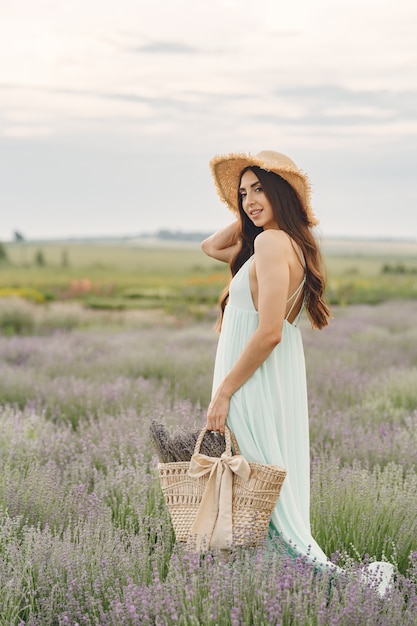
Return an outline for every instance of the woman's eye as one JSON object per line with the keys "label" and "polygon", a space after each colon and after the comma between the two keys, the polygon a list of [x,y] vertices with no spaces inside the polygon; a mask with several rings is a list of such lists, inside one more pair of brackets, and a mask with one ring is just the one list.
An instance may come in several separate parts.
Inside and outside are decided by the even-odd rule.
{"label": "woman's eye", "polygon": [[259,186],[255,188],[255,191],[260,192],[262,191],[262,187]]}

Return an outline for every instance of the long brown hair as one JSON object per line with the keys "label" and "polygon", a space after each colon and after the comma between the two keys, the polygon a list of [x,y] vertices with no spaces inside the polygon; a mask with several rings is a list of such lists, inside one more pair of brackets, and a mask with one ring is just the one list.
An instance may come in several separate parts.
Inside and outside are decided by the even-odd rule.
{"label": "long brown hair", "polygon": [[[253,171],[258,178],[265,194],[271,204],[276,221],[280,229],[284,231],[298,244],[304,255],[306,266],[306,280],[304,289],[306,311],[313,327],[320,329],[327,325],[331,315],[324,298],[325,282],[322,258],[318,244],[308,222],[306,214],[296,193],[289,183],[276,173],[267,171],[257,166],[246,167],[241,173],[241,177],[248,170]],[[256,237],[263,229],[255,226],[243,210],[241,196],[239,192],[237,202],[239,210],[239,238],[241,242],[241,247],[230,263],[231,272],[233,277],[254,252],[254,241]],[[220,297],[220,306],[221,310],[218,327],[220,329],[226,304],[229,297],[229,286]]]}

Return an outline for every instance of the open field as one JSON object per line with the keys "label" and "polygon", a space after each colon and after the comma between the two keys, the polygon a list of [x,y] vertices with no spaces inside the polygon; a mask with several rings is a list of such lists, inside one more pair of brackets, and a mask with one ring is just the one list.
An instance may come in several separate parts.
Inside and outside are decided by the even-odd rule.
{"label": "open field", "polygon": [[[227,267],[205,256],[196,245],[143,245],[119,243],[112,244],[88,244],[78,243],[38,245],[26,244],[11,244],[6,248],[10,263],[0,265],[0,277],[5,295],[16,288],[39,300],[69,300],[82,302],[89,308],[125,310],[130,309],[150,309],[159,308],[180,314],[190,311],[192,315],[204,315],[208,308],[216,302],[219,293],[227,281]],[[34,261],[38,252],[42,251],[43,265]],[[28,292],[28,288],[36,290],[36,294]]]}
{"label": "open field", "polygon": [[[57,626],[147,626],[180,624],[186,626],[296,625],[309,626],[414,626],[417,622],[417,470],[417,302],[412,301],[334,308],[334,321],[323,331],[311,331],[305,318],[302,325],[307,363],[311,425],[311,519],[314,536],[332,560],[345,570],[335,578],[300,561],[292,563],[279,547],[237,552],[233,563],[209,556],[200,560],[175,546],[169,519],[158,485],[155,457],[148,434],[148,418],[162,419],[172,428],[199,428],[204,422],[204,411],[210,398],[211,378],[217,338],[210,321],[180,321],[170,314],[145,311],[92,311],[76,303],[52,303],[49,307],[3,300],[0,308],[24,306],[20,313],[33,322],[29,332],[0,338],[0,623],[6,625]],[[360,579],[359,567],[373,558],[386,558],[396,566],[396,577],[388,596],[383,600]]]}
{"label": "open field", "polygon": [[[332,561],[345,569],[335,579],[302,561],[293,564],[278,546],[237,552],[232,564],[210,556],[200,560],[176,546],[157,480],[156,459],[149,439],[148,419],[163,419],[172,428],[200,428],[210,396],[212,371],[217,338],[213,330],[218,294],[228,280],[227,267],[204,256],[196,245],[124,244],[11,244],[6,247],[9,262],[0,264],[0,297],[0,310],[0,624],[22,626],[146,626],[180,624],[186,626],[291,626],[417,625],[417,452],[417,243],[330,241],[324,247],[334,320],[324,331],[310,332],[306,318],[302,324],[308,373],[311,434],[311,519],[314,536]],[[360,579],[360,567],[371,559],[387,559],[395,565],[397,576],[385,601]]]}
{"label": "open field", "polygon": [[[9,263],[0,263],[0,295],[19,295],[39,301],[64,300],[83,302],[89,308],[124,310],[161,308],[171,313],[202,318],[212,311],[220,292],[228,281],[228,268],[203,254],[197,244],[165,243],[149,240],[102,243],[63,242],[59,243],[14,243],[5,245]],[[395,298],[417,298],[417,242],[343,241],[327,240],[323,246],[328,275],[328,299],[331,304],[376,303]]]}

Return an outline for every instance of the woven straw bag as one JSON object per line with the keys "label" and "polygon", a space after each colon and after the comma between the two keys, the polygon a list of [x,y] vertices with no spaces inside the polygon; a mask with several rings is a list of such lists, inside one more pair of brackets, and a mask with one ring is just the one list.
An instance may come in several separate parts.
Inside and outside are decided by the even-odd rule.
{"label": "woven straw bag", "polygon": [[[210,548],[226,549],[238,546],[254,546],[265,539],[268,529],[270,518],[279,496],[287,471],[282,467],[253,462],[247,462],[241,454],[233,433],[226,427],[226,451],[219,459],[200,454],[200,448],[207,428],[202,429],[197,439],[194,452],[190,462],[158,463],[158,469],[161,487],[171,518],[177,542],[185,542],[201,551]],[[232,456],[231,443],[235,452]]]}

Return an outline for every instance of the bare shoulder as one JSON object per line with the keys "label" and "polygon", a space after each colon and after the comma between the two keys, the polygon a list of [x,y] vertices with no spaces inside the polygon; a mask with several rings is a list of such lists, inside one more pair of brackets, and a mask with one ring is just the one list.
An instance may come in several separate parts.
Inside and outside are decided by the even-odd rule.
{"label": "bare shoulder", "polygon": [[290,240],[287,234],[283,230],[267,229],[259,234],[256,238],[254,244],[254,251],[260,255],[272,255],[276,257],[286,257],[291,254],[292,248]]}

